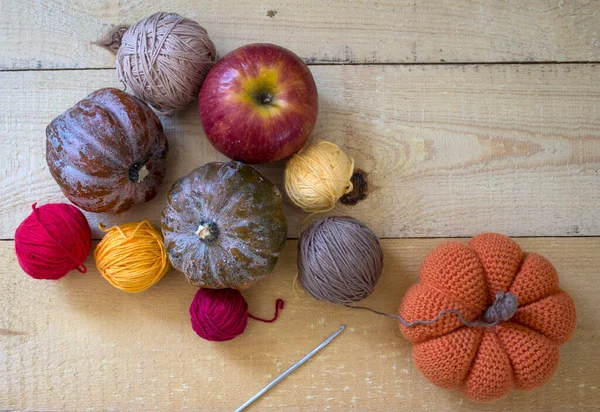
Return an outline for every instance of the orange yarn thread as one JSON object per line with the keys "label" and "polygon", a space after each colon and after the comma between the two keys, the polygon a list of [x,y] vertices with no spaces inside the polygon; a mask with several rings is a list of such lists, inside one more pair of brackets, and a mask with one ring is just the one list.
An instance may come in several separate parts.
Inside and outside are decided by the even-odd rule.
{"label": "orange yarn thread", "polygon": [[140,222],[132,222],[106,229],[99,223],[99,228],[106,234],[94,251],[94,256],[98,270],[109,283],[120,290],[133,293],[145,290],[157,283],[170,269],[170,265],[164,249],[164,242],[162,234],[153,227],[148,220]]}

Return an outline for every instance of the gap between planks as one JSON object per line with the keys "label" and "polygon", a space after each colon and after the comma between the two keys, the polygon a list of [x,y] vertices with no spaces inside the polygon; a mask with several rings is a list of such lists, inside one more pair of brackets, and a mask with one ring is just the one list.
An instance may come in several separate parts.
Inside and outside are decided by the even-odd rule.
{"label": "gap between planks", "polygon": [[[592,60],[588,61],[537,61],[533,62],[525,61],[492,61],[470,62],[388,62],[374,63],[350,62],[346,63],[314,62],[304,62],[309,66],[403,66],[491,66],[514,65],[526,65],[530,66],[541,65],[595,65],[600,64],[600,60]],[[49,72],[72,71],[105,70],[116,70],[116,67],[87,67],[85,68],[44,68],[6,69],[0,69],[0,73],[5,72]]]}
{"label": "gap between planks", "polygon": [[[597,28],[598,2],[585,0],[555,1],[551,5],[547,0],[511,1],[481,1],[455,0],[434,2],[361,0],[341,3],[335,0],[281,0],[265,2],[229,0],[215,2],[190,0],[170,0],[168,9],[198,22],[206,28],[221,56],[246,43],[274,42],[293,51],[307,61],[321,63],[355,63],[523,61],[597,61],[600,57]],[[0,67],[13,69],[28,68],[97,67],[113,66],[113,31],[123,26],[128,26],[153,13],[165,10],[165,2],[161,0],[131,0],[127,2],[95,2],[88,0],[60,1],[59,0],[4,1],[0,21],[0,32],[4,41],[0,54]]]}

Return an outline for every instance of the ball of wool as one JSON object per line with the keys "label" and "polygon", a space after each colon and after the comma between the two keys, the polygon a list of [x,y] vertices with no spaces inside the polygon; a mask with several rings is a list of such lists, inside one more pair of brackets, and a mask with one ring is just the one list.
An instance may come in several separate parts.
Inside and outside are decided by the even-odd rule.
{"label": "ball of wool", "polygon": [[336,145],[330,142],[320,141],[310,145],[300,151],[289,160],[285,170],[285,189],[292,202],[307,212],[325,212],[333,209],[340,197],[352,191],[353,186],[351,180],[354,168],[354,159],[348,156]]}
{"label": "ball of wool", "polygon": [[225,341],[230,340],[240,335],[245,331],[248,321],[248,305],[241,293],[237,290],[231,289],[206,289],[202,288],[197,291],[190,307],[191,324],[194,331],[202,338],[211,341]]}
{"label": "ball of wool", "polygon": [[161,232],[155,229],[149,221],[127,223],[120,226],[115,226],[107,230],[103,226],[99,225],[106,234],[94,251],[97,269],[110,284],[119,289],[128,292],[140,292],[147,289],[156,283],[166,274],[170,267],[164,248],[164,242]]}
{"label": "ball of wool", "polygon": [[205,29],[194,21],[173,13],[160,12],[140,21],[128,29],[123,35],[116,59],[118,77],[134,95],[151,105],[157,110],[164,113],[175,111],[185,107],[198,96],[203,81],[216,60],[216,50]]}
{"label": "ball of wool", "polygon": [[350,217],[326,217],[314,222],[301,234],[298,244],[298,282],[308,293],[316,299],[336,304],[348,304],[368,297],[372,292],[381,275],[383,267],[383,253],[377,237],[370,229],[360,222]]}
{"label": "ball of wool", "polygon": [[276,300],[275,313],[273,319],[264,319],[253,315],[248,312],[248,307],[247,303],[240,292],[234,289],[212,289],[202,288],[197,291],[190,307],[191,324],[194,331],[201,337],[209,341],[225,341],[230,340],[240,335],[245,331],[249,318],[266,323],[271,323],[277,320],[279,315],[279,311],[284,308],[284,302],[281,298]]}
{"label": "ball of wool", "polygon": [[48,204],[37,208],[35,202],[32,207],[33,211],[17,228],[15,234],[15,249],[18,261],[24,272],[36,279],[58,280],[74,268],[83,274],[88,270],[83,263],[88,255],[91,245],[91,232],[90,227],[83,213],[74,206],[62,203]]}

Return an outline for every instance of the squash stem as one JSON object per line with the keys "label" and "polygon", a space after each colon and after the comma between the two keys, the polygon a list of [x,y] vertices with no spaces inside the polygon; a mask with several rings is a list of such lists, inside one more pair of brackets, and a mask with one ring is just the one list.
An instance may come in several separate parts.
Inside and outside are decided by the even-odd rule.
{"label": "squash stem", "polygon": [[211,222],[202,221],[199,225],[198,229],[195,233],[198,237],[200,239],[206,242],[212,241],[218,237],[219,230],[215,223]]}
{"label": "squash stem", "polygon": [[144,165],[140,170],[138,176],[137,183],[138,183],[142,182],[145,178],[145,177],[149,175],[149,172],[146,166]]}
{"label": "squash stem", "polygon": [[130,167],[129,172],[129,178],[131,182],[136,183],[141,183],[150,173],[146,166],[144,161],[144,163],[136,163]]}
{"label": "squash stem", "polygon": [[210,236],[211,236],[210,225],[208,224],[200,224],[196,232],[195,233],[199,238],[204,240]]}

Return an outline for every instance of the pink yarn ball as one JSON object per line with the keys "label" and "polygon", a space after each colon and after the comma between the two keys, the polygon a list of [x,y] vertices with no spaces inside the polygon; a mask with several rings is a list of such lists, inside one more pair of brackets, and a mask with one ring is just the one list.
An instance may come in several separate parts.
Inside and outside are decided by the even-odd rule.
{"label": "pink yarn ball", "polygon": [[75,269],[84,274],[88,270],[83,264],[89,252],[91,245],[91,230],[86,218],[81,211],[74,206],[62,203],[48,204],[37,209],[35,202],[32,206],[33,212],[20,224],[15,233],[15,249],[18,261],[24,272],[36,279],[58,280],[70,271]]}
{"label": "pink yarn ball", "polygon": [[241,293],[237,290],[231,289],[199,289],[195,295],[190,308],[191,321],[193,330],[202,338],[211,341],[225,341],[230,340],[240,335],[245,331],[248,321],[248,305]]}
{"label": "pink yarn ball", "polygon": [[271,323],[277,320],[279,315],[279,311],[284,308],[284,301],[281,299],[277,299],[275,305],[275,313],[273,319],[264,319],[253,315],[248,312],[248,305],[241,293],[237,290],[233,289],[199,289],[195,295],[190,308],[190,312],[192,327],[197,334],[204,339],[217,342],[230,340],[240,335],[245,331],[249,318],[266,323]]}

